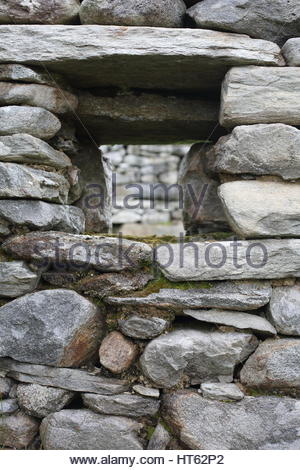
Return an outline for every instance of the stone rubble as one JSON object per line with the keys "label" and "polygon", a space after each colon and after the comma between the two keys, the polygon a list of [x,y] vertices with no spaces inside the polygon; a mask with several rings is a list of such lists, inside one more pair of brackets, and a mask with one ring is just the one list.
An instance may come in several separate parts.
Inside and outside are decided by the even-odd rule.
{"label": "stone rubble", "polygon": [[74,396],[74,393],[66,390],[55,388],[42,386],[37,384],[19,384],[17,388],[17,399],[20,406],[26,414],[39,418],[43,418],[51,413],[59,411],[71,402]]}
{"label": "stone rubble", "polygon": [[40,275],[36,272],[32,271],[24,262],[20,261],[11,261],[9,262],[0,262],[0,297],[13,298],[18,297],[31,292],[37,287],[39,281]]}
{"label": "stone rubble", "polygon": [[134,362],[137,357],[138,353],[138,349],[136,344],[130,341],[118,331],[113,331],[106,336],[102,342],[99,350],[100,362],[102,366],[109,370],[114,374],[119,374],[129,369]]}
{"label": "stone rubble", "polygon": [[244,394],[237,385],[233,384],[222,384],[206,383],[202,383],[199,390],[204,398],[207,398],[212,400],[227,401],[229,400],[234,401],[239,401],[243,399],[245,395]]}

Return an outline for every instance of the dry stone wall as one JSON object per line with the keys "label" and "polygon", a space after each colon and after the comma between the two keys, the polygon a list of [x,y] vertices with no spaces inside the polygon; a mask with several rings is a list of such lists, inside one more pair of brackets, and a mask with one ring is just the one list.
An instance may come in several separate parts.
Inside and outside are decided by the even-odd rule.
{"label": "dry stone wall", "polygon": [[[112,3],[101,0],[34,1],[0,0],[0,232],[1,240],[0,263],[0,445],[4,448],[29,449],[121,450],[162,449],[299,449],[300,399],[300,319],[299,161],[300,11],[296,1],[257,1],[221,0],[140,2],[137,9],[130,0]],[[183,191],[184,223],[188,237],[133,239],[109,235],[112,205],[111,160],[99,151],[99,145],[121,143],[127,144],[176,143],[191,139],[195,144],[181,162],[179,183]],[[196,108],[189,105],[195,100],[201,104],[198,119]],[[173,184],[172,174],[165,174],[164,181]],[[146,117],[154,102],[156,107],[147,121]],[[145,160],[136,166],[146,168]]]}

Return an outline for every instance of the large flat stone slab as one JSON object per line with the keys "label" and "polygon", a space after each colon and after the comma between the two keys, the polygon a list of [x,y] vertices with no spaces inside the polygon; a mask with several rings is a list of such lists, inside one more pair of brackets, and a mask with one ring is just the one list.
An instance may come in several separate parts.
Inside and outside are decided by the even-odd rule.
{"label": "large flat stone slab", "polygon": [[201,308],[216,308],[232,310],[255,310],[265,305],[269,302],[272,291],[271,287],[266,283],[251,283],[247,282],[243,283],[225,282],[213,284],[210,288],[178,289],[160,289],[159,292],[142,297],[109,297],[104,300],[109,304],[119,306],[131,306],[135,308],[142,307],[156,307],[159,309],[170,309],[181,312],[186,308],[196,309]]}
{"label": "large flat stone slab", "polygon": [[264,238],[277,237],[300,237],[300,184],[263,181],[236,181],[223,184],[219,189],[219,196],[221,200],[229,223],[233,230],[241,236],[245,238],[251,238],[260,237]]}
{"label": "large flat stone slab", "polygon": [[185,90],[205,91],[219,88],[225,73],[231,66],[258,64],[270,66],[283,64],[278,46],[267,41],[251,39],[245,36],[206,30],[161,28],[105,26],[46,26],[14,26],[0,26],[1,43],[0,63],[9,63],[14,62],[31,65],[44,65],[52,72],[60,72],[79,88],[104,87]]}
{"label": "large flat stone slab", "polygon": [[[219,107],[218,102],[201,99],[196,96],[191,97],[181,96],[168,96],[150,93],[135,93],[119,94],[111,96],[100,96],[87,92],[82,92],[79,96],[79,106],[78,113],[82,121],[101,144],[114,143],[127,144],[150,144],[154,142],[162,144],[183,140],[192,140],[207,139],[217,123]],[[222,131],[218,128],[216,136]]]}
{"label": "large flat stone slab", "polygon": [[0,358],[0,370],[5,372],[7,376],[24,383],[35,384],[68,390],[71,391],[92,393],[104,395],[118,394],[128,390],[129,385],[123,380],[100,377],[100,369],[94,369],[90,372],[84,369],[75,369],[51,367],[43,365],[25,363],[16,361],[8,358]]}
{"label": "large flat stone slab", "polygon": [[280,68],[258,66],[251,66],[249,67],[234,67],[227,74],[223,83],[220,116],[220,124],[226,127],[232,127],[243,124],[278,123],[288,124],[297,126],[300,125],[300,69],[296,67]]}
{"label": "large flat stone slab", "polygon": [[300,277],[300,239],[271,240],[257,240],[247,241],[197,242],[182,244],[171,244],[167,246],[161,246],[157,248],[157,258],[158,264],[167,278],[172,281],[228,280],[251,279],[278,279],[288,277]]}
{"label": "large flat stone slab", "polygon": [[282,52],[286,60],[288,65],[291,66],[295,67],[296,66],[300,67],[300,37],[296,37],[298,38],[292,38],[288,40],[285,44],[282,49]]}
{"label": "large flat stone slab", "polygon": [[262,176],[267,175],[278,176],[285,180],[291,180],[300,179],[300,131],[296,128],[291,126],[278,123],[279,124],[261,124],[245,126],[238,126],[234,128],[231,134],[220,138],[213,148],[210,166],[213,172],[235,175],[249,175]]}
{"label": "large flat stone slab", "polygon": [[298,430],[300,424],[299,401],[289,398],[270,397],[266,396],[258,397],[246,397],[238,403],[227,403],[203,398],[195,391],[181,391],[166,395],[163,404],[163,415],[168,424],[174,429],[179,439],[191,449],[199,449],[216,450],[220,449],[235,450],[295,450],[299,449],[300,442]]}
{"label": "large flat stone slab", "polygon": [[60,270],[64,268],[71,267],[76,270],[85,269],[96,269],[103,272],[110,272],[121,271],[127,269],[136,269],[145,263],[150,262],[152,252],[150,246],[144,243],[132,241],[120,238],[98,236],[76,235],[52,231],[54,232],[34,232],[20,236],[13,237],[5,242],[2,246],[2,248],[22,259],[26,259],[38,261],[43,267],[52,265]]}

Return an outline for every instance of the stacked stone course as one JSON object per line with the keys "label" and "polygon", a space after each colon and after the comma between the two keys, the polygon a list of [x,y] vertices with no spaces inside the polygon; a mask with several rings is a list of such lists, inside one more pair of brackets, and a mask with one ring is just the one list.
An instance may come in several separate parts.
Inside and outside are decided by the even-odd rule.
{"label": "stacked stone course", "polygon": [[[230,9],[221,1],[187,2],[189,22],[185,17],[185,2],[139,2],[140,8],[131,10],[133,1],[111,2],[100,0],[50,2],[23,2],[16,0],[0,1],[0,95],[0,230],[1,234],[0,305],[0,445],[5,448],[130,450],[155,449],[260,449],[299,449],[300,335],[299,145],[300,104],[300,16],[297,1],[276,0],[274,11],[268,1],[229,0]],[[133,240],[92,233],[110,230],[110,162],[97,150],[100,144],[120,143],[121,136],[128,145],[134,134],[133,144],[164,143],[206,140],[193,146],[181,164],[180,181],[184,190],[184,221],[187,233],[197,236],[182,240]],[[189,183],[197,196],[207,186],[196,218],[187,190]],[[157,109],[148,121],[138,107],[146,96],[146,111],[156,102]],[[202,102],[198,120],[194,107],[189,117],[189,102]],[[101,205],[87,204],[96,194],[101,184]],[[183,120],[175,110],[178,102],[185,111]],[[144,123],[153,123],[145,138]],[[220,111],[218,128],[214,112],[218,107]],[[213,229],[219,233],[202,234]],[[112,26],[100,26],[109,20]]]}

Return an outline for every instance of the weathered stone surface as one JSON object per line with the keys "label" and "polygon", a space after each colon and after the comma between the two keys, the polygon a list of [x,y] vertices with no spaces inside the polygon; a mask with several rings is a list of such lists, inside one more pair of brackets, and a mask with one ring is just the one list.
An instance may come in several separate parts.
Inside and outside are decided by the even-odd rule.
{"label": "weathered stone surface", "polygon": [[255,388],[260,390],[279,391],[287,392],[300,391],[300,340],[295,338],[287,339],[276,339],[278,340],[269,339],[260,344],[255,353],[248,359],[241,372],[241,382],[249,388]]}
{"label": "weathered stone surface", "polygon": [[184,310],[184,314],[202,322],[208,323],[212,323],[222,325],[231,326],[238,329],[243,329],[250,330],[256,333],[264,335],[276,335],[276,331],[269,321],[264,318],[257,315],[234,311],[218,310]]}
{"label": "weathered stone surface", "polygon": [[114,305],[137,306],[153,306],[159,308],[173,309],[181,311],[185,308],[217,308],[231,310],[255,310],[265,305],[269,302],[271,296],[272,290],[269,284],[265,282],[260,283],[258,282],[224,282],[220,283],[214,283],[210,288],[178,289],[160,289],[160,291],[144,297],[108,297],[105,301],[110,304]]}
{"label": "weathered stone surface", "polygon": [[82,394],[84,405],[94,411],[102,414],[111,415],[116,415],[125,416],[133,418],[137,418],[156,415],[158,412],[160,404],[159,400],[151,398],[147,398],[128,393],[123,393],[125,394],[108,396],[93,394]]}
{"label": "weathered stone surface", "polygon": [[227,183],[221,185],[219,189],[219,196],[222,202],[229,224],[236,233],[245,238],[265,237],[300,237],[300,184],[263,181],[235,181]]}
{"label": "weathered stone surface", "polygon": [[33,291],[36,287],[38,283],[40,277],[38,273],[34,272],[23,262],[15,261],[9,262],[0,262],[0,297],[7,297],[11,298],[18,297],[25,294]]}
{"label": "weathered stone surface", "polygon": [[81,197],[75,204],[82,209],[85,214],[86,224],[86,231],[90,233],[104,233],[109,232],[111,228],[112,206],[111,196],[112,192],[112,170],[109,161],[103,155],[95,143],[90,141],[80,140],[78,151],[72,155],[72,161],[80,170],[80,183],[83,189]]}
{"label": "weathered stone surface", "polygon": [[279,176],[285,180],[292,180],[300,178],[300,131],[294,127],[282,124],[260,124],[248,126],[239,126],[235,128],[229,136],[222,137],[213,148],[215,159],[213,166],[214,171],[221,173],[236,174],[247,174],[260,176],[267,175],[274,175]]}
{"label": "weathered stone surface", "polygon": [[78,16],[80,5],[78,0],[34,0],[34,2],[30,1],[10,0],[0,0],[0,23],[5,24],[66,24],[73,23]]}
{"label": "weathered stone surface", "polygon": [[282,68],[250,66],[251,67],[234,67],[227,74],[223,83],[220,116],[220,123],[225,127],[232,127],[243,124],[280,123],[298,126],[300,122],[300,69],[296,67]]}
{"label": "weathered stone surface", "polygon": [[[20,64],[40,65],[45,64],[50,72],[60,73],[77,88],[108,87],[118,87],[124,89],[136,88],[143,89],[189,90],[193,91],[218,89],[228,68],[237,65],[279,65],[283,63],[278,46],[272,43],[234,34],[192,29],[166,29],[135,27],[81,25],[83,26],[47,26],[18,26],[18,42],[16,42],[16,26],[0,26],[1,44],[0,63],[16,62]],[[35,54],[31,54],[34,48]]]}
{"label": "weathered stone surface", "polygon": [[268,0],[231,0],[228,4],[228,0],[203,0],[188,10],[189,17],[193,19],[198,27],[203,28],[221,30],[247,34],[255,38],[259,38],[272,41],[282,45],[288,38],[300,35],[300,12],[298,0],[272,0],[272,9]]}
{"label": "weathered stone surface", "polygon": [[5,377],[0,377],[0,399],[6,398],[8,396],[11,389],[13,385],[13,381],[9,378]]}
{"label": "weathered stone surface", "polygon": [[127,294],[133,291],[143,289],[154,276],[149,272],[140,270],[135,272],[126,271],[118,273],[106,273],[86,278],[79,282],[76,288],[88,295],[103,298],[110,295],[118,295]]}
{"label": "weathered stone surface", "polygon": [[224,230],[228,227],[226,217],[217,192],[220,182],[216,179],[214,179],[206,173],[205,168],[206,161],[209,157],[208,150],[211,148],[201,144],[195,144],[181,162],[178,179],[183,191],[183,219],[185,229],[188,235],[196,234],[206,230],[209,231],[211,227],[216,227],[220,230]]}
{"label": "weathered stone surface", "polygon": [[15,105],[39,107],[46,109],[51,112],[58,114],[62,114],[76,110],[78,103],[77,97],[71,93],[66,91],[62,91],[58,88],[51,87],[46,85],[32,84],[24,84],[0,82],[0,105],[3,106]]}
{"label": "weathered stone surface", "polygon": [[233,384],[222,384],[206,383],[202,383],[200,389],[203,397],[206,398],[223,401],[224,400],[229,400],[238,401],[244,398],[244,394],[237,385]]}
{"label": "weathered stone surface", "polygon": [[135,0],[117,0],[112,3],[110,0],[83,0],[80,11],[80,19],[83,24],[117,25],[126,26],[150,26],[170,28],[174,28],[183,26],[183,21],[186,10],[186,6],[182,0],[153,0],[150,2],[143,0],[137,3]]}
{"label": "weathered stone surface", "polygon": [[71,401],[74,396],[74,393],[66,390],[38,385],[36,384],[19,384],[17,388],[17,398],[20,406],[26,414],[39,418],[43,418],[51,413],[59,411],[67,405]]}
{"label": "weathered stone surface", "polygon": [[6,372],[9,376],[14,378],[20,382],[36,384],[78,392],[98,393],[103,395],[118,394],[128,390],[128,385],[125,381],[103,377],[99,376],[101,370],[95,369],[89,373],[87,370],[79,369],[57,368],[33,364],[28,364],[19,362],[6,358],[0,358],[0,369]]}
{"label": "weathered stone surface", "polygon": [[147,450],[165,450],[169,443],[172,437],[171,435],[164,426],[160,423],[158,423],[149,441],[147,448]]}
{"label": "weathered stone surface", "polygon": [[285,44],[282,50],[282,52],[289,66],[300,66],[300,38],[290,38]]}
{"label": "weathered stone surface", "polygon": [[56,173],[28,167],[24,165],[13,163],[4,163],[0,162],[0,198],[18,198],[41,199],[52,202],[58,202],[62,204],[67,203],[70,184],[64,176]]}
{"label": "weathered stone surface", "polygon": [[[122,93],[112,96],[98,96],[89,92],[80,92],[79,97],[79,104],[78,113],[81,119],[96,139],[101,140],[101,144],[109,143],[132,144],[147,144],[155,142],[163,144],[177,141],[181,139],[192,140],[206,139],[218,122],[218,103],[194,96],[190,98],[184,95],[176,94],[176,96],[166,94],[162,95],[150,93]],[[218,128],[215,137],[223,131]]]}
{"label": "weathered stone surface", "polygon": [[134,391],[140,395],[151,398],[156,398],[156,399],[160,397],[160,393],[159,389],[158,389],[147,387],[140,385],[134,385],[133,387],[133,391]]}
{"label": "weathered stone surface", "polygon": [[100,351],[99,349],[100,362],[102,365],[113,373],[118,374],[123,372],[130,368],[134,362],[137,357],[138,353],[138,348],[136,344],[132,342],[125,338],[122,334],[117,331],[113,331],[107,335],[101,344]]}
{"label": "weathered stone surface", "polygon": [[73,164],[72,163],[68,156],[62,152],[57,151],[45,142],[28,134],[15,134],[11,136],[0,136],[0,161],[29,164],[37,164],[51,166],[59,169],[69,167]]}
{"label": "weathered stone surface", "polygon": [[91,449],[104,450],[110,449],[115,450],[142,450],[142,446],[137,436],[138,431],[142,428],[142,425],[132,419],[116,416],[102,416],[89,410],[64,410],[50,415],[43,420],[40,430],[43,448],[47,450],[87,450]]}
{"label": "weathered stone surface", "polygon": [[235,365],[247,358],[250,353],[254,351],[258,344],[257,339],[250,334],[238,332],[231,332],[225,333],[218,331],[208,331],[190,327],[185,328],[181,327],[172,332],[155,339],[148,344],[140,360],[143,372],[157,385],[161,387],[168,388],[178,385],[184,376],[188,376],[192,384],[198,384],[206,380],[218,380],[227,382],[231,382]]}
{"label": "weathered stone surface", "polygon": [[189,281],[243,279],[279,279],[287,277],[300,277],[300,241],[297,239],[275,240],[266,240],[211,242],[200,242],[191,244],[187,243],[182,245],[172,244],[167,247],[162,245],[156,249],[158,264],[168,279],[172,281]]}
{"label": "weathered stone surface", "polygon": [[273,290],[272,295],[268,309],[268,318],[280,334],[295,336],[300,336],[300,285],[296,285],[291,287],[288,286],[284,287],[275,287]]}
{"label": "weathered stone surface", "polygon": [[16,449],[22,449],[27,448],[37,434],[39,429],[39,422],[35,419],[31,417],[26,415],[22,412],[17,412],[19,413],[7,416],[0,416],[0,443],[1,447],[6,447]]}
{"label": "weathered stone surface", "polygon": [[10,415],[14,413],[19,410],[18,402],[14,399],[6,399],[0,401],[0,416],[5,415]]}
{"label": "weathered stone surface", "polygon": [[132,315],[126,319],[120,320],[118,322],[119,327],[122,333],[130,337],[140,339],[151,339],[163,333],[169,325],[168,321],[162,318],[155,317],[151,317],[147,318],[136,315]]}
{"label": "weathered stone surface", "polygon": [[53,204],[42,201],[28,200],[9,200],[0,200],[0,222],[7,230],[7,234],[16,230],[60,230],[64,232],[75,233],[81,233],[85,231],[85,218],[81,209],[73,206]]}
{"label": "weathered stone surface", "polygon": [[0,81],[13,82],[30,83],[34,83],[48,85],[52,86],[56,83],[62,84],[66,85],[61,75],[51,74],[51,77],[43,68],[33,67],[27,67],[29,66],[13,63],[10,64],[0,64]]}
{"label": "weathered stone surface", "polygon": [[130,268],[130,269],[137,268],[144,263],[149,261],[151,257],[151,248],[146,244],[123,239],[108,237],[80,235],[69,235],[62,232],[34,232],[21,236],[14,237],[6,241],[2,246],[3,249],[16,256],[23,259],[39,261],[43,264],[53,264],[60,268],[70,266],[76,269],[85,268],[94,268],[100,271],[108,272],[121,271]]}
{"label": "weathered stone surface", "polygon": [[98,308],[86,299],[72,291],[61,289],[55,289],[28,294],[7,304],[0,308],[1,329],[0,336],[0,357],[8,356],[16,360],[40,364],[65,367],[81,366],[94,356],[103,334],[103,320]]}
{"label": "weathered stone surface", "polygon": [[245,397],[242,401],[235,403],[225,403],[202,398],[198,393],[191,391],[184,391],[166,395],[164,402],[164,417],[167,422],[175,431],[180,440],[190,448],[210,450],[218,449],[237,450],[298,450],[300,444],[298,431],[300,422],[299,407],[299,401],[289,398],[267,397]]}
{"label": "weathered stone surface", "polygon": [[57,117],[48,111],[40,107],[20,106],[5,106],[0,108],[0,135],[2,136],[22,133],[29,134],[35,137],[46,140],[51,138],[59,131],[61,124]]}

